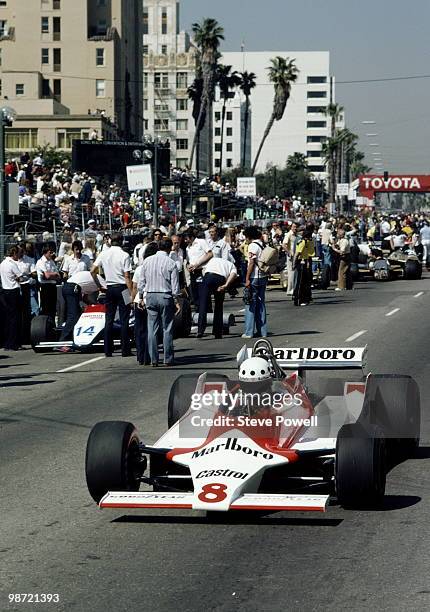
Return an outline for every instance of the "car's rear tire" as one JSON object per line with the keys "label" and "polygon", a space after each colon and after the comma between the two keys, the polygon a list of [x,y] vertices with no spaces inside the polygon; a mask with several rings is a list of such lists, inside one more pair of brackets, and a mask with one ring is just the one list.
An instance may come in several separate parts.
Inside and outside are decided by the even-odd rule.
{"label": "car's rear tire", "polygon": [[331,277],[331,271],[330,266],[326,265],[322,267],[321,272],[320,285],[321,289],[325,290],[329,288],[330,287]]}
{"label": "car's rear tire", "polygon": [[96,424],[91,431],[88,439],[86,451],[86,478],[88,489],[94,500],[98,503],[108,491],[138,491],[140,486],[140,478],[146,466],[140,461],[139,445],[140,441],[136,429],[132,423],[120,421],[104,421]]}
{"label": "car's rear tire", "polygon": [[179,297],[178,302],[180,307],[180,311],[176,314],[174,319],[173,334],[175,339],[180,338],[185,338],[189,337],[191,333],[192,323],[192,313],[190,300],[186,297]]}
{"label": "car's rear tire", "polygon": [[404,280],[417,280],[421,278],[422,274],[422,263],[417,260],[407,260],[405,264],[404,275]]}
{"label": "car's rear tire", "polygon": [[[177,378],[173,384],[170,391],[168,403],[168,425],[169,429],[186,414],[191,404],[192,396],[195,392],[196,386],[198,381],[199,375],[195,374],[185,374]],[[207,375],[206,381],[213,382],[228,380],[228,376],[220,374],[215,374],[211,373]]]}
{"label": "car's rear tire", "polygon": [[364,402],[363,417],[366,421],[379,426],[383,429],[388,443],[388,449],[393,459],[405,457],[411,456],[419,445],[421,422],[420,392],[417,383],[411,376],[382,374],[380,375],[373,375],[369,378],[366,389],[366,396]]}
{"label": "car's rear tire", "polygon": [[39,348],[36,346],[43,342],[56,342],[55,323],[51,317],[44,315],[33,317],[31,324],[30,337],[31,345],[35,353],[41,353],[46,352],[50,349],[43,348]]}
{"label": "car's rear tire", "polygon": [[352,508],[375,507],[381,503],[385,493],[386,473],[386,455],[385,442],[382,430],[376,426],[369,426],[365,427],[358,423],[343,425],[337,436],[335,471],[335,478],[336,494],[340,505],[346,508]]}

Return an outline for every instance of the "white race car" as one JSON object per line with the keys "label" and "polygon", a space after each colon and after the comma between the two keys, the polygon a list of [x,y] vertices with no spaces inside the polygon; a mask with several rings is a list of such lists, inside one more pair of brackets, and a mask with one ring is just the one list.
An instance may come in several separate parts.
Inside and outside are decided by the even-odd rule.
{"label": "white race car", "polygon": [[[268,510],[325,511],[330,498],[345,507],[373,506],[380,503],[384,497],[387,466],[393,459],[408,455],[419,444],[420,426],[420,401],[417,383],[409,376],[370,375],[351,382],[330,377],[329,369],[363,368],[366,349],[339,348],[273,349],[268,340],[259,340],[252,349],[243,348],[238,356],[239,370],[238,381],[219,374],[185,375],[178,378],[171,389],[168,407],[168,431],[151,447],[142,443],[133,424],[120,421],[102,422],[95,425],[89,436],[86,453],[86,475],[89,492],[101,508],[180,508],[211,511],[246,510]],[[308,387],[303,376],[309,369],[324,369],[322,380],[312,391]],[[151,485],[153,490],[139,491],[142,484]]]}
{"label": "white race car", "polygon": [[[62,330],[62,326],[56,326],[54,320],[50,317],[42,315],[33,318],[31,326],[31,344],[34,351],[38,353],[43,353],[56,348],[66,346],[78,351],[86,351],[103,348],[104,344],[104,332],[106,316],[106,305],[101,302],[96,304],[86,305],[73,331],[73,341],[59,341]],[[174,327],[174,337],[187,337],[191,334],[192,319],[190,301],[186,298],[179,298],[181,309],[175,316]],[[120,326],[119,315],[118,311],[114,323],[114,346],[120,345]],[[130,338],[134,339],[134,314],[132,310],[129,323],[130,333]]]}

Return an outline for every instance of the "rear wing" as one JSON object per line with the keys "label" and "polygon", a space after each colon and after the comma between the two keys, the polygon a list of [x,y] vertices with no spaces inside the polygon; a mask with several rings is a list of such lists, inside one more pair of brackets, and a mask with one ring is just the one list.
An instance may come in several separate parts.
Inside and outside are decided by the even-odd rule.
{"label": "rear wing", "polygon": [[[273,348],[273,354],[279,366],[285,369],[303,370],[312,369],[365,369],[367,362],[367,344],[366,347],[356,348]],[[251,357],[254,349],[244,346],[239,352],[237,356],[238,367],[247,359]]]}

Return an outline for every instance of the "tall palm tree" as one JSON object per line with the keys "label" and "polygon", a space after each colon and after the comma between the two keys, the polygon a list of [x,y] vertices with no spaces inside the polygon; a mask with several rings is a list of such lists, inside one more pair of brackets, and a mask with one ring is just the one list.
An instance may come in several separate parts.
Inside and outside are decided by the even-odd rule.
{"label": "tall palm tree", "polygon": [[193,161],[198,137],[204,125],[204,120],[205,114],[209,119],[209,168],[211,168],[213,142],[212,125],[212,106],[214,98],[217,66],[219,57],[219,47],[222,40],[224,40],[224,30],[215,19],[207,18],[200,23],[193,23],[192,28],[194,36],[194,41],[199,51],[199,62],[201,74],[203,81],[202,103],[197,121],[196,130],[190,155],[189,166],[192,168]]}
{"label": "tall palm tree", "polygon": [[242,155],[242,161],[241,165],[243,170],[245,169],[246,157],[247,141],[249,121],[250,99],[252,91],[256,86],[256,74],[252,72],[250,73],[246,71],[239,73],[240,82],[239,86],[245,97],[245,105],[244,128],[243,148]]}
{"label": "tall palm tree", "polygon": [[336,161],[338,150],[334,143],[336,136],[336,124],[342,117],[344,109],[343,107],[336,103],[331,102],[326,108],[325,115],[331,118],[330,134],[331,146],[328,147],[330,154],[327,159],[329,170],[329,196],[331,202],[335,202],[336,194]]}
{"label": "tall palm tree", "polygon": [[[197,132],[197,125],[202,104],[203,88],[203,78],[198,72],[196,77],[191,85],[187,90],[188,97],[193,104],[192,113],[197,136],[196,149],[196,163],[197,177],[199,177],[200,171],[199,165],[200,153],[200,141],[201,131]],[[202,120],[202,125],[204,125],[206,120],[206,112],[204,112]]]}
{"label": "tall palm tree", "polygon": [[252,169],[251,174],[254,175],[264,144],[273,126],[275,121],[279,121],[283,118],[290,95],[291,91],[291,85],[297,80],[299,71],[295,64],[295,59],[284,58],[280,56],[271,59],[271,65],[268,69],[269,73],[269,79],[274,85],[274,95],[273,110],[258,150]]}
{"label": "tall palm tree", "polygon": [[222,113],[221,136],[221,144],[220,167],[220,175],[222,175],[223,161],[224,134],[224,130],[226,114],[227,101],[230,97],[231,90],[238,86],[240,81],[237,71],[231,72],[233,66],[223,65],[218,65],[217,72],[217,81],[220,91],[220,96],[223,100]]}

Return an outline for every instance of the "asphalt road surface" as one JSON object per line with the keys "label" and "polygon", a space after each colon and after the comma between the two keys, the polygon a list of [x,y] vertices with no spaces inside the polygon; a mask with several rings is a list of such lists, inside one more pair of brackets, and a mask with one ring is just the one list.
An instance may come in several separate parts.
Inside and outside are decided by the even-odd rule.
{"label": "asphalt road surface", "polygon": [[[248,611],[313,610],[430,610],[430,420],[430,279],[428,274],[422,281],[399,281],[387,284],[359,283],[353,292],[317,292],[310,308],[294,308],[281,291],[269,291],[269,324],[274,346],[369,346],[369,365],[374,373],[411,373],[420,384],[423,413],[422,445],[415,458],[395,467],[389,475],[385,505],[381,511],[347,511],[332,505],[324,515],[280,512],[258,518],[225,514],[218,522],[188,511],[99,510],[87,493],[84,474],[85,445],[90,429],[97,421],[115,419],[134,421],[146,443],[153,443],[167,429],[167,400],[171,382],[182,373],[208,370],[234,374],[236,353],[242,345],[243,317],[240,313],[233,336],[223,340],[186,338],[176,342],[178,366],[169,370],[138,367],[133,358],[114,357],[108,360],[99,355],[64,354],[36,355],[30,351],[0,355],[0,610],[159,611],[244,610]],[[60,602],[50,604],[8,604],[8,593],[58,593]],[[241,300],[229,300],[228,309],[239,312],[243,307]]]}

